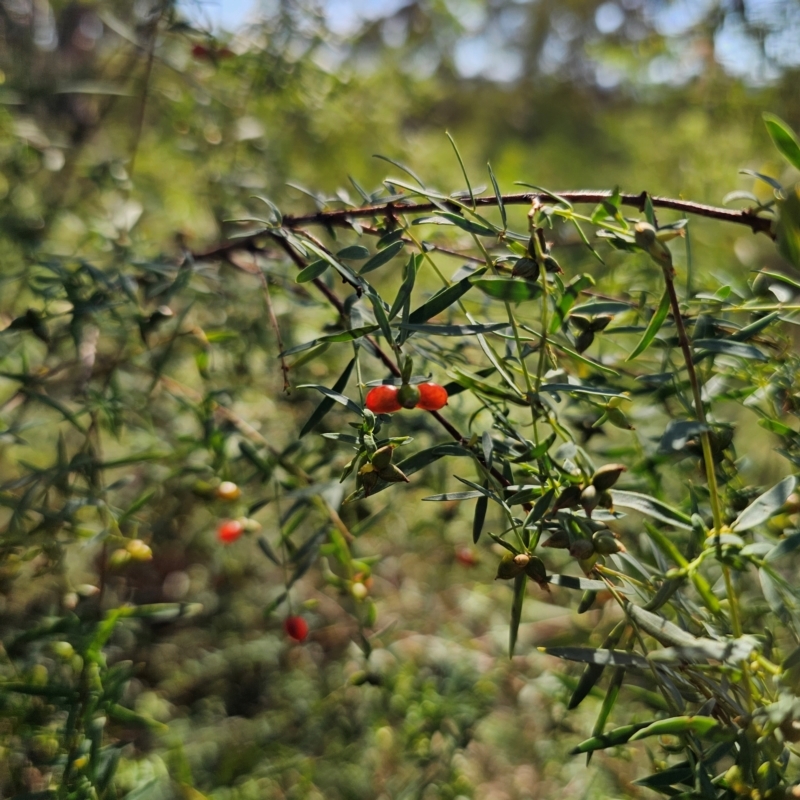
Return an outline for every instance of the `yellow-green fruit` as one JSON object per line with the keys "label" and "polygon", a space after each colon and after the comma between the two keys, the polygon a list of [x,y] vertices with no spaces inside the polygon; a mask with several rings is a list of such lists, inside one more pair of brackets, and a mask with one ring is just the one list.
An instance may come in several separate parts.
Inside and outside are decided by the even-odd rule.
{"label": "yellow-green fruit", "polygon": [[363,601],[368,595],[368,589],[364,583],[360,582],[354,582],[350,589],[351,595],[358,601]]}
{"label": "yellow-green fruit", "polygon": [[108,561],[108,565],[112,568],[120,568],[126,564],[131,560],[131,553],[124,549],[117,549],[110,554]]}
{"label": "yellow-green fruit", "polygon": [[621,464],[608,464],[598,469],[593,476],[591,482],[598,492],[603,492],[613,487],[621,475],[628,468]]}
{"label": "yellow-green fruit", "polygon": [[153,556],[151,548],[141,539],[135,539],[128,542],[126,546],[126,550],[130,555],[131,559],[142,562],[152,560]]}
{"label": "yellow-green fruit", "polygon": [[419,389],[408,384],[403,384],[398,391],[397,396],[397,400],[403,408],[412,409],[420,402],[420,394]]}
{"label": "yellow-green fruit", "polygon": [[610,531],[605,530],[596,532],[591,539],[596,552],[602,555],[609,555],[627,551],[623,544],[616,539]]}

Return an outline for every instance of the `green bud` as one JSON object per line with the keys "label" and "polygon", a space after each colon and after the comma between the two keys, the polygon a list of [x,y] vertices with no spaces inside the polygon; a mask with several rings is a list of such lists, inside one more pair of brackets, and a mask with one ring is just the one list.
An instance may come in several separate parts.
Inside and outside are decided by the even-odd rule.
{"label": "green bud", "polygon": [[575,484],[572,484],[565,489],[558,498],[554,506],[554,512],[563,508],[571,508],[575,507],[579,504],[582,490],[580,486]]}
{"label": "green bud", "polygon": [[569,546],[569,552],[572,557],[580,561],[590,558],[594,553],[594,546],[589,540],[583,539],[577,539]]}
{"label": "green bud", "polygon": [[626,548],[614,536],[610,530],[603,530],[595,533],[592,538],[592,543],[596,552],[601,555],[609,555],[622,552],[626,552]]}
{"label": "green bud", "polygon": [[557,530],[541,545],[544,547],[566,549],[570,548],[570,539],[568,534],[562,530]]}
{"label": "green bud", "polygon": [[495,579],[508,580],[514,578],[523,572],[525,565],[521,565],[516,562],[517,556],[510,552],[506,552],[499,563]]}
{"label": "green bud", "polygon": [[598,492],[603,492],[611,488],[617,481],[622,473],[627,470],[626,466],[619,464],[608,464],[598,469],[592,477],[591,482]]}
{"label": "green bud", "polygon": [[537,280],[540,275],[540,269],[538,264],[534,259],[523,257],[516,261],[511,273],[512,277],[516,277],[528,280]]}
{"label": "green bud", "polygon": [[395,446],[393,445],[386,445],[375,452],[372,457],[372,463],[376,470],[380,470],[388,467],[391,463]]}
{"label": "green bud", "polygon": [[544,264],[546,272],[551,273],[563,273],[563,270],[555,258],[547,254],[544,258]]}
{"label": "green bud", "polygon": [[592,510],[599,504],[599,494],[594,485],[590,485],[584,488],[580,496],[580,504],[586,513],[587,517],[591,517]]}
{"label": "green bud", "polygon": [[407,384],[403,384],[400,388],[397,395],[397,400],[405,409],[412,409],[416,406],[420,399],[420,393],[417,387]]}
{"label": "green bud", "polygon": [[613,496],[610,491],[606,490],[599,493],[599,500],[598,505],[602,508],[609,510],[613,510]]}
{"label": "green bud", "polygon": [[406,384],[410,381],[413,371],[413,360],[410,356],[405,358],[402,368],[401,375],[403,383]]}
{"label": "green bud", "polygon": [[636,245],[649,254],[651,258],[663,267],[672,270],[672,257],[670,252],[666,245],[659,240],[657,230],[650,224],[641,220],[634,227]]}

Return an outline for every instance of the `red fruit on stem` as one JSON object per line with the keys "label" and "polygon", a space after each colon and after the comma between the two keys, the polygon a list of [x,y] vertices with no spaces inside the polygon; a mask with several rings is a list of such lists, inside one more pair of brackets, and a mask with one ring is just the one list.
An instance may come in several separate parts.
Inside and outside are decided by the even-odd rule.
{"label": "red fruit on stem", "polygon": [[206,59],[210,57],[210,50],[206,47],[200,44],[195,44],[192,48],[192,56],[197,59]]}
{"label": "red fruit on stem", "polygon": [[239,520],[228,520],[219,524],[217,528],[217,536],[220,542],[224,544],[229,544],[237,540],[242,534],[244,530],[244,526]]}
{"label": "red fruit on stem", "polygon": [[433,383],[424,383],[417,386],[420,394],[420,399],[416,407],[428,411],[435,411],[440,409],[446,405],[448,401],[448,395],[446,390],[443,386]]}
{"label": "red fruit on stem", "polygon": [[397,397],[398,391],[398,387],[389,385],[381,385],[371,389],[368,393],[365,400],[366,408],[376,414],[387,413],[393,413],[400,410],[402,407]]}
{"label": "red fruit on stem", "polygon": [[289,616],[284,623],[284,630],[289,637],[299,642],[304,641],[308,633],[308,625],[304,618],[297,616]]}
{"label": "red fruit on stem", "polygon": [[462,546],[457,546],[455,553],[455,557],[458,563],[466,567],[473,567],[477,565],[478,560],[474,552],[470,548]]}

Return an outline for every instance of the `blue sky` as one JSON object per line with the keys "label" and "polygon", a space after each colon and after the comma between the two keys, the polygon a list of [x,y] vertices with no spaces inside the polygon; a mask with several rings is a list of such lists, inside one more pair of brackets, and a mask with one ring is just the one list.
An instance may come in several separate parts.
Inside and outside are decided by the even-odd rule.
{"label": "blue sky", "polygon": [[181,0],[180,4],[187,15],[194,21],[202,25],[210,24],[216,28],[233,29],[247,20],[248,14],[256,4],[253,0]]}

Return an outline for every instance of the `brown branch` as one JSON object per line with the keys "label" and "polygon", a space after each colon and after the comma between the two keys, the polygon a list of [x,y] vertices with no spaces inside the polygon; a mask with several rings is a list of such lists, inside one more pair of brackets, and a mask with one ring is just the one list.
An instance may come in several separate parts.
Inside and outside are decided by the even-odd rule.
{"label": "brown branch", "polygon": [[[283,218],[283,227],[296,228],[305,225],[328,225],[349,226],[353,219],[392,216],[398,213],[411,214],[435,212],[440,208],[432,202],[395,201],[389,203],[319,212],[302,215],[288,215]],[[755,233],[764,233],[774,239],[772,219],[760,215],[758,209],[733,210],[674,198],[650,196],[651,203],[656,208],[665,208],[693,215],[747,226]],[[558,197],[575,204],[596,204],[611,197],[613,193],[609,191],[576,190],[556,193]],[[554,196],[540,191],[503,195],[503,205],[529,205],[535,201],[542,202],[553,201]],[[196,254],[196,258],[211,257],[233,249],[246,247],[249,242],[263,236],[263,232],[217,245],[203,252]],[[644,212],[647,192],[636,194],[621,194],[620,202]],[[497,198],[493,196],[475,198],[476,207],[492,207],[497,205]],[[453,203],[453,210],[459,210]]]}

